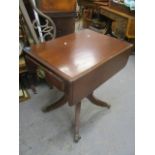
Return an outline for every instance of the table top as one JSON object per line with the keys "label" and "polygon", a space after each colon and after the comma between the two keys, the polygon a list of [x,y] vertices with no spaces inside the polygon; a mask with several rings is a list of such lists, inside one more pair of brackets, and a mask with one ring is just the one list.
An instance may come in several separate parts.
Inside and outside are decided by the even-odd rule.
{"label": "table top", "polygon": [[30,53],[29,51],[29,55],[37,60],[55,72],[68,79],[69,80],[73,80],[94,69],[98,66],[102,65],[102,64],[116,56],[126,51],[132,47],[132,44],[101,34],[98,33],[91,30],[86,29],[78,32],[49,41],[35,45],[32,46],[32,49]]}

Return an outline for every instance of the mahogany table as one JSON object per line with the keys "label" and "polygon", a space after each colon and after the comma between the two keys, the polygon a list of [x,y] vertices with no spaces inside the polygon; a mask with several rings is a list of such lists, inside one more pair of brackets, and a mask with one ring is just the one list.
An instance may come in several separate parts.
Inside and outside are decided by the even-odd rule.
{"label": "mahogany table", "polygon": [[30,52],[25,52],[25,58],[30,70],[35,71],[40,66],[44,71],[46,79],[50,85],[53,85],[59,89],[59,90],[64,92],[64,96],[54,103],[43,108],[42,111],[47,112],[53,110],[63,105],[68,102],[69,106],[75,106],[75,129],[74,138],[75,142],[78,142],[80,138],[79,131],[80,122],[80,118],[81,100],[86,97],[93,103],[99,106],[110,108],[109,104],[98,99],[93,95],[93,91],[99,86],[111,77],[125,66],[131,51],[132,45],[126,42],[104,35],[95,32],[87,29],[75,33],[49,41],[32,46]]}

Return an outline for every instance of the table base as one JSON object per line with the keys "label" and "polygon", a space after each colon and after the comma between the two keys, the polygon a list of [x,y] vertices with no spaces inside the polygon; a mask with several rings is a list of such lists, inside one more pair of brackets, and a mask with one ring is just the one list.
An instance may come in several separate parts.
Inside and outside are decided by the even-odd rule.
{"label": "table base", "polygon": [[[79,135],[80,123],[80,116],[81,106],[81,102],[80,102],[76,104],[75,105],[75,120],[74,124],[75,122],[74,126],[75,130],[74,128],[74,142],[78,143],[77,142],[81,139],[80,133]],[[65,95],[63,96],[57,101],[56,102],[42,108],[42,111],[45,112],[49,112],[58,108],[62,106],[67,103],[67,98]],[[110,105],[109,104],[98,99],[92,94],[94,93],[91,93],[91,94],[87,96],[87,99],[92,103],[98,106],[105,107],[109,109],[110,107]]]}

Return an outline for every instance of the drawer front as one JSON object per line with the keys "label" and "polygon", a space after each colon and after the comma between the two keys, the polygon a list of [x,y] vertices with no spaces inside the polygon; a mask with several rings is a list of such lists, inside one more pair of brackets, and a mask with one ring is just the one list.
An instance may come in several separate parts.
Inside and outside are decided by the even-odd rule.
{"label": "drawer front", "polygon": [[63,80],[59,77],[50,71],[49,71],[45,69],[43,69],[45,73],[45,78],[48,83],[48,84],[52,86],[53,85],[60,90],[63,91],[65,90],[65,85]]}
{"label": "drawer front", "polygon": [[45,78],[47,82],[50,86],[54,86],[53,85],[57,88],[62,91],[64,91],[65,87],[65,85],[63,79],[62,79],[58,76],[46,68],[44,67],[36,61],[29,57],[30,56],[25,56],[26,61],[29,69],[34,71],[38,71],[37,70],[39,67],[43,70],[45,74]]}

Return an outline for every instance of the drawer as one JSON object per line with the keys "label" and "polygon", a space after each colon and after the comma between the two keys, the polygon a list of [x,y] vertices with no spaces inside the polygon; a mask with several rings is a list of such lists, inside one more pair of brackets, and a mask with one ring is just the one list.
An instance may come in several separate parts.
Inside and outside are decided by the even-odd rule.
{"label": "drawer", "polygon": [[25,56],[26,61],[29,69],[32,70],[36,71],[39,67],[43,70],[45,74],[45,78],[47,82],[50,86],[54,86],[53,85],[57,88],[62,91],[64,91],[65,87],[65,85],[63,79],[62,79],[51,71],[44,67],[43,65],[39,64],[39,63],[28,56]]}
{"label": "drawer", "polygon": [[64,81],[59,77],[55,74],[50,71],[46,70],[48,69],[43,69],[45,73],[45,78],[48,83],[48,84],[52,86],[53,85],[57,88],[62,91],[64,91],[65,87]]}

